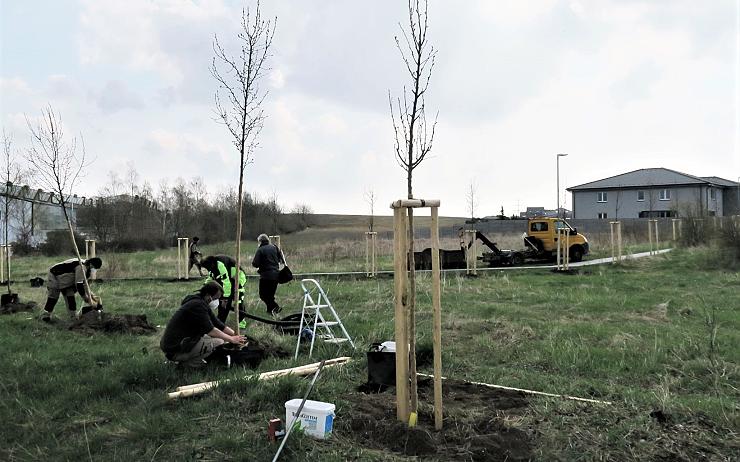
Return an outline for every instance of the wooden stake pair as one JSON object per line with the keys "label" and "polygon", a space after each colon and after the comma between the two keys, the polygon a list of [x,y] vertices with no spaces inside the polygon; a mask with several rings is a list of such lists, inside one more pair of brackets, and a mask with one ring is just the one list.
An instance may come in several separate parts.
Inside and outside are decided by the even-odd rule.
{"label": "wooden stake pair", "polygon": [[464,230],[464,245],[466,260],[466,275],[477,275],[477,259],[478,251],[476,235],[477,230]]}
{"label": "wooden stake pair", "polygon": [[610,224],[611,250],[612,256],[612,262],[615,263],[622,260],[622,227],[620,221],[611,221]]}
{"label": "wooden stake pair", "polygon": [[[683,231],[682,226],[682,222],[680,218],[675,218],[671,220],[671,225],[673,228],[673,241],[677,240],[677,238],[681,236],[681,231]],[[676,231],[676,223],[678,223],[678,234]]]}
{"label": "wooden stake pair", "polygon": [[185,237],[177,237],[178,246],[177,267],[177,279],[180,280],[182,279],[189,280],[189,273],[188,269],[189,261],[189,238]]}
{"label": "wooden stake pair", "polygon": [[[0,282],[6,282],[10,283],[10,265],[11,245],[7,244],[2,244],[4,245],[0,245]],[[5,274],[6,264],[7,266],[7,279]]]}
{"label": "wooden stake pair", "polygon": [[366,248],[366,277],[373,277],[377,275],[376,254],[377,256],[377,232],[365,232]]}
{"label": "wooden stake pair", "polygon": [[396,201],[391,204],[394,214],[394,283],[395,307],[396,376],[397,419],[409,424],[411,415],[416,413],[417,396],[412,396],[416,389],[416,372],[415,367],[410,368],[410,356],[415,354],[415,339],[410,336],[410,319],[413,319],[414,299],[409,292],[409,272],[416,270],[408,267],[408,253],[414,250],[408,248],[407,237],[413,230],[408,229],[407,213],[409,208],[431,208],[432,272],[433,338],[434,378],[434,407],[435,429],[441,429],[443,423],[441,377],[441,296],[439,246],[439,220],[438,216],[439,200],[428,200],[410,199]]}
{"label": "wooden stake pair", "polygon": [[650,246],[650,255],[656,254],[659,249],[658,224],[658,219],[649,219],[648,222],[648,234]]}
{"label": "wooden stake pair", "polygon": [[[96,240],[92,239],[85,239],[85,247],[86,261],[90,258],[96,257]],[[97,274],[93,272],[92,279],[97,279]]]}
{"label": "wooden stake pair", "polygon": [[569,269],[569,230],[566,228],[557,228],[557,246],[556,267],[557,271],[565,271]]}

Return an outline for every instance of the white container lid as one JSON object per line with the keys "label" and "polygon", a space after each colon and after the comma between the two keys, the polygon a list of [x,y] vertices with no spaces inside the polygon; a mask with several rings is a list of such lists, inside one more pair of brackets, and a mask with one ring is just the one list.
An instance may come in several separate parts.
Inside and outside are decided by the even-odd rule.
{"label": "white container lid", "polygon": [[386,341],[382,343],[381,344],[382,350],[380,351],[391,352],[395,352],[396,350],[396,342],[394,341]]}
{"label": "white container lid", "polygon": [[[329,413],[333,413],[335,409],[335,405],[331,403],[322,402],[309,400],[306,400],[302,412],[311,411],[316,411],[328,414]],[[285,407],[292,409],[297,409],[300,405],[303,400],[298,398],[290,400],[285,403]]]}

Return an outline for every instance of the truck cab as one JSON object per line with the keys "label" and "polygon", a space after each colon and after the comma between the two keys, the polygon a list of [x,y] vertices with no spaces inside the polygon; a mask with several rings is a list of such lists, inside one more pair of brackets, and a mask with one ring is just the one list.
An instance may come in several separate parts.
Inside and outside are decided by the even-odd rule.
{"label": "truck cab", "polygon": [[538,256],[542,258],[552,258],[556,255],[557,249],[558,234],[557,230],[561,229],[565,229],[568,235],[569,251],[570,260],[576,262],[582,260],[583,256],[589,254],[589,245],[586,237],[579,233],[566,220],[558,218],[542,217],[537,217],[528,220],[527,232],[524,238],[524,243],[526,247],[537,252]]}

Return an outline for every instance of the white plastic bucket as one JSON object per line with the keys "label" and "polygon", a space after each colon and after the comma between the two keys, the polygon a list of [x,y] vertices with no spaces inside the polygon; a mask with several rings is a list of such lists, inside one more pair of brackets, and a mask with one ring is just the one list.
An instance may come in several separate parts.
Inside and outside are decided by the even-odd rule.
{"label": "white plastic bucket", "polygon": [[334,404],[310,400],[306,400],[300,416],[296,421],[296,413],[303,399],[293,399],[285,402],[286,414],[286,428],[292,425],[294,421],[298,422],[305,433],[311,436],[321,439],[325,439],[332,433],[335,407]]}

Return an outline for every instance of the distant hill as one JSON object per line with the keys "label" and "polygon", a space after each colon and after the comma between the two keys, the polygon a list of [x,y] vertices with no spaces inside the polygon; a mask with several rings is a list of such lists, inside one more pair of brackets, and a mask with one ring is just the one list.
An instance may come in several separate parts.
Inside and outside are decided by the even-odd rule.
{"label": "distant hill", "polygon": [[[363,232],[368,231],[370,217],[366,215],[348,215],[326,214],[312,214],[307,217],[310,224],[309,228],[329,228],[346,231],[350,231]],[[374,230],[380,232],[389,231],[393,230],[393,216],[374,216]],[[440,229],[450,227],[464,222],[466,218],[456,217],[439,217],[439,223]],[[427,211],[422,211],[423,216],[415,216],[415,228],[429,227],[430,223],[430,218]]]}
{"label": "distant hill", "polygon": [[[364,233],[368,230],[369,216],[365,215],[312,214],[305,217],[309,225],[306,229],[285,236],[283,242],[293,245],[307,245],[328,242],[334,240],[365,241]],[[449,237],[456,236],[458,226],[464,222],[465,218],[455,217],[439,217],[440,237]],[[393,216],[374,216],[374,231],[378,232],[381,239],[392,239],[393,225]],[[430,221],[430,216],[415,216],[415,225],[416,235],[422,237],[428,237]]]}

